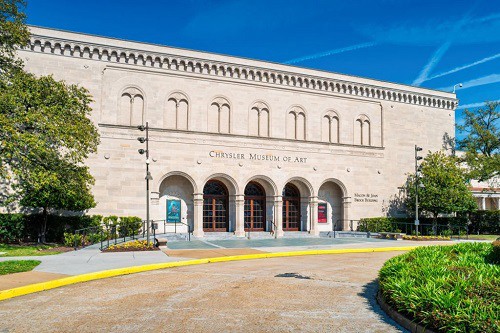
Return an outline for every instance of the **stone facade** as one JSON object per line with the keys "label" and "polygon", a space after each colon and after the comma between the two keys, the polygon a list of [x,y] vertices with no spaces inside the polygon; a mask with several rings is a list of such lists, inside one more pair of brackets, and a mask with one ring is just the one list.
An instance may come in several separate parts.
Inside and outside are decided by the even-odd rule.
{"label": "stone facade", "polygon": [[[86,87],[93,96],[93,118],[101,134],[100,150],[87,161],[96,180],[94,192],[98,205],[90,213],[145,216],[145,157],[136,151],[146,147],[136,139],[144,135],[136,126],[148,122],[150,129],[151,215],[154,220],[166,219],[166,199],[180,199],[182,222],[193,226],[196,235],[200,236],[212,229],[206,227],[222,209],[226,230],[240,236],[250,227],[255,215],[264,221],[263,229],[269,231],[275,224],[278,235],[283,235],[283,227],[294,230],[289,220],[298,219],[297,230],[313,232],[348,229],[350,220],[393,213],[407,172],[412,172],[415,144],[433,152],[442,148],[444,133],[454,133],[454,114],[457,103],[454,94],[380,81],[265,62],[35,27],[31,27],[32,36],[29,46],[19,52],[28,70],[38,75],[47,75]],[[208,195],[208,183],[221,185],[226,194],[222,201]],[[250,183],[263,192],[263,197],[244,197]],[[282,196],[285,188],[299,192],[297,197]],[[318,209],[323,212],[327,211],[318,219]]]}

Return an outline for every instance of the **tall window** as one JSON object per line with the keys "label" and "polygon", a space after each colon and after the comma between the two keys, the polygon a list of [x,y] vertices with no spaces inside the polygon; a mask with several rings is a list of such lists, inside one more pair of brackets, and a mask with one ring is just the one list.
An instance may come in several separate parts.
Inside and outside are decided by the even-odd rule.
{"label": "tall window", "polygon": [[229,203],[228,191],[224,184],[216,180],[210,180],[205,184],[203,191],[204,204],[203,207],[203,227],[204,231],[229,231],[228,214],[228,201]]}
{"label": "tall window", "polygon": [[287,183],[282,192],[282,200],[283,204],[282,215],[283,231],[299,231],[300,229],[301,220],[300,197],[300,192],[297,187],[290,183]]}
{"label": "tall window", "polygon": [[123,91],[120,97],[119,108],[117,123],[121,125],[130,125],[134,126],[144,124],[144,99],[143,95],[140,90],[136,88],[130,87]]}
{"label": "tall window", "polygon": [[262,102],[256,102],[252,107],[250,111],[249,122],[249,135],[265,137],[269,137],[269,109],[267,105]]}
{"label": "tall window", "polygon": [[361,145],[370,146],[371,144],[371,124],[369,118],[365,115],[360,115],[356,120],[354,126],[354,144]]}
{"label": "tall window", "polygon": [[286,136],[288,139],[305,140],[306,136],[306,119],[304,110],[299,107],[294,107],[288,112],[287,117],[287,134]]}
{"label": "tall window", "polygon": [[164,118],[163,124],[164,128],[168,128],[184,130],[188,130],[188,121],[189,105],[188,100],[186,96],[180,93],[174,93],[168,98]]}
{"label": "tall window", "polygon": [[230,133],[230,105],[228,101],[224,98],[219,97],[214,100],[211,104],[209,109],[208,120],[208,129],[210,132],[223,133]]}
{"label": "tall window", "polygon": [[244,197],[245,200],[244,205],[244,215],[245,231],[265,231],[266,211],[266,197],[264,189],[258,183],[254,182],[250,182],[245,188]]}
{"label": "tall window", "polygon": [[339,117],[334,111],[330,111],[322,117],[322,141],[324,142],[339,143]]}

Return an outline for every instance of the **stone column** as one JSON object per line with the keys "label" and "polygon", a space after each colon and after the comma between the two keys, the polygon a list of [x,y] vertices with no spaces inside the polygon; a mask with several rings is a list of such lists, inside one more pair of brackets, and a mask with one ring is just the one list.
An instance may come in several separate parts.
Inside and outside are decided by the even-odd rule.
{"label": "stone column", "polygon": [[349,216],[350,200],[352,198],[348,197],[343,197],[343,214],[342,218],[343,220],[341,226],[341,230],[349,230],[350,226],[349,225],[350,221],[349,220],[350,214]]}
{"label": "stone column", "polygon": [[235,196],[236,215],[235,232],[236,237],[243,237],[245,236],[244,225],[244,195],[239,194]]}
{"label": "stone column", "polygon": [[486,199],[485,197],[481,197],[481,208],[482,210],[486,210]]}
{"label": "stone column", "polygon": [[498,197],[496,198],[497,208],[496,206],[497,210],[500,210],[500,197]]}
{"label": "stone column", "polygon": [[319,235],[318,220],[318,198],[316,197],[309,197],[309,210],[311,215],[310,216],[310,228],[309,233],[313,235],[318,236]]}
{"label": "stone column", "polygon": [[277,196],[275,197],[274,206],[274,219],[276,226],[277,229],[275,230],[276,234],[276,237],[283,237],[284,234],[283,229],[283,224],[282,213],[283,205],[282,198],[281,196]]}
{"label": "stone column", "polygon": [[204,237],[203,224],[203,194],[201,193],[195,193],[193,196],[193,235],[197,237]]}

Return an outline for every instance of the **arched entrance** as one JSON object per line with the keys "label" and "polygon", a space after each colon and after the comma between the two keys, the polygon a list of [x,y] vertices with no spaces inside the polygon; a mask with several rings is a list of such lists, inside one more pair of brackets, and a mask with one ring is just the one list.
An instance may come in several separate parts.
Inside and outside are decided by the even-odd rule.
{"label": "arched entrance", "polygon": [[229,201],[228,189],[223,183],[217,180],[210,180],[205,185],[203,191],[203,197],[204,201],[203,208],[203,230],[206,232],[222,231],[223,232],[229,231],[229,211],[228,207]]}
{"label": "arched entrance", "polygon": [[173,173],[167,174],[165,178],[161,180],[158,190],[158,206],[152,206],[151,217],[154,220],[168,220],[168,206],[173,202],[179,202],[180,213],[175,220],[176,223],[158,223],[158,228],[155,233],[163,233],[174,230],[174,228],[179,231],[187,230],[187,223],[192,229],[194,226],[194,211],[193,194],[195,190],[194,184],[188,175],[174,172]]}
{"label": "arched entrance", "polygon": [[320,187],[318,193],[318,199],[319,211],[322,218],[318,217],[318,225],[320,231],[342,230],[344,229],[344,224],[346,223],[344,215],[344,190],[340,182],[332,180],[326,180]]}
{"label": "arched entrance", "polygon": [[244,206],[244,231],[265,231],[266,215],[266,196],[264,188],[256,182],[250,182],[245,188],[244,197],[245,201]]}
{"label": "arched entrance", "polygon": [[298,188],[294,185],[290,183],[287,183],[282,192],[283,204],[282,216],[283,218],[283,231],[299,231],[301,226],[301,207],[300,192]]}

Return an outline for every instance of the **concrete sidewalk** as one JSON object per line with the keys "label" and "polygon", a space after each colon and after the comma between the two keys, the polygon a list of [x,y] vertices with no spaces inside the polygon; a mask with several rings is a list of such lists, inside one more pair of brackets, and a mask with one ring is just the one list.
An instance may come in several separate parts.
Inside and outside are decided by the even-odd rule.
{"label": "concrete sidewalk", "polygon": [[80,250],[62,253],[57,255],[16,257],[0,257],[0,261],[15,260],[38,260],[42,263],[30,272],[18,273],[0,276],[0,290],[57,279],[62,277],[102,271],[112,269],[158,263],[173,262],[188,260],[194,258],[205,258],[217,256],[228,256],[242,254],[267,252],[271,253],[323,249],[353,249],[399,247],[408,246],[451,245],[457,243],[454,241],[426,242],[382,240],[376,239],[344,238],[342,239],[300,239],[266,240],[252,240],[210,241],[208,246],[202,246],[195,241],[189,242],[175,242],[169,243],[169,247],[158,251],[118,252],[101,252],[98,245],[91,246]]}

